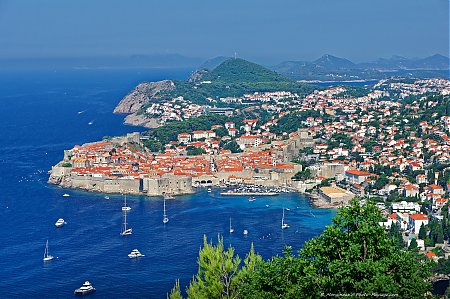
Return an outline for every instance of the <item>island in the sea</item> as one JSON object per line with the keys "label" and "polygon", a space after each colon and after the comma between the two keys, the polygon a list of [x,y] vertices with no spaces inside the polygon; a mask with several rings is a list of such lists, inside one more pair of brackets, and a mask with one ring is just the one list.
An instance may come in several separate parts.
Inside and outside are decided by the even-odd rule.
{"label": "island in the sea", "polygon": [[[365,195],[384,196],[387,184],[397,178],[387,178],[379,171],[398,161],[404,170],[413,169],[410,176],[414,179],[414,172],[425,164],[417,154],[423,146],[434,152],[436,143],[446,146],[447,138],[417,143],[417,136],[426,132],[428,140],[434,137],[429,128],[449,130],[448,101],[450,82],[445,79],[384,79],[369,87],[332,86],[320,87],[297,82],[256,64],[240,59],[225,59],[193,73],[187,81],[160,81],[140,84],[117,105],[115,113],[128,113],[126,123],[153,128],[146,133],[133,133],[118,137],[106,137],[101,141],[76,146],[65,151],[63,160],[53,167],[48,182],[70,188],[79,188],[95,192],[141,194],[150,196],[190,194],[198,187],[228,187],[251,186],[263,193],[283,188],[309,194],[315,204],[324,208],[347,204],[352,197]],[[399,186],[408,197],[417,188],[408,178]],[[421,120],[425,118],[435,119],[433,125]],[[447,154],[438,159],[450,159]],[[422,112],[425,103],[428,108]]]}

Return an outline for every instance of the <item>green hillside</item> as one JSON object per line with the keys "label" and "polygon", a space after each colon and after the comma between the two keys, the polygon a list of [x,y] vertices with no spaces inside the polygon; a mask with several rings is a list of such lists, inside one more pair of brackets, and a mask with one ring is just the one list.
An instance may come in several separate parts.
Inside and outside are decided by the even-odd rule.
{"label": "green hillside", "polygon": [[[308,94],[319,87],[293,81],[277,73],[257,64],[241,59],[237,59],[229,58],[211,71],[204,70],[201,74],[199,72],[194,80],[174,81],[176,87],[174,90],[161,93],[158,98],[169,99],[181,96],[186,99],[198,104],[212,104],[206,99],[209,98],[216,100],[214,106],[223,107],[229,105],[219,101],[220,98],[229,97],[239,97],[246,93],[261,92],[288,91],[302,95]],[[147,105],[142,107],[142,111],[146,110]]]}
{"label": "green hillside", "polygon": [[204,76],[202,80],[217,81],[231,83],[254,82],[288,82],[292,80],[279,74],[260,65],[241,59],[237,59],[229,58]]}

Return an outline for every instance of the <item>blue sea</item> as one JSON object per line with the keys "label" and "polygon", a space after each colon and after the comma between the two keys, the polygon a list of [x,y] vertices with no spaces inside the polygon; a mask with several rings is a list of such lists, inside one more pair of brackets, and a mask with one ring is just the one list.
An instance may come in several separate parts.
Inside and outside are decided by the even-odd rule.
{"label": "blue sea", "polygon": [[[313,208],[307,199],[295,192],[273,197],[259,197],[253,203],[242,197],[222,197],[216,188],[210,194],[203,190],[194,195],[182,196],[167,202],[167,213],[171,221],[167,225],[162,224],[163,204],[162,198],[150,198],[142,196],[128,197],[128,203],[132,209],[126,218],[133,229],[133,236],[120,237],[123,198],[116,194],[105,200],[105,195],[65,189],[46,183],[48,176],[47,171],[63,157],[63,150],[71,148],[75,145],[98,140],[107,135],[118,135],[143,129],[123,125],[123,115],[112,115],[114,107],[135,85],[144,80],[183,79],[190,75],[191,69],[154,69],[150,70],[77,70],[0,72],[0,221],[1,225],[0,244],[0,298],[68,298],[85,280],[89,280],[97,290],[90,298],[165,298],[177,278],[184,289],[197,270],[197,257],[204,235],[215,242],[220,233],[225,244],[234,246],[238,255],[243,258],[253,242],[256,251],[266,259],[281,252],[285,245],[290,245],[296,251],[302,247],[305,241],[319,234],[335,214],[334,210],[320,210]],[[135,247],[147,256],[131,261],[126,255]],[[46,264],[42,260],[47,239],[50,253],[56,259]],[[290,227],[287,231],[280,228],[283,207],[288,209],[285,218]],[[68,224],[58,229],[54,224],[61,216]],[[235,230],[233,236],[228,233],[230,216]],[[248,237],[243,235],[244,228],[249,231]],[[67,192],[71,197],[62,197]]]}

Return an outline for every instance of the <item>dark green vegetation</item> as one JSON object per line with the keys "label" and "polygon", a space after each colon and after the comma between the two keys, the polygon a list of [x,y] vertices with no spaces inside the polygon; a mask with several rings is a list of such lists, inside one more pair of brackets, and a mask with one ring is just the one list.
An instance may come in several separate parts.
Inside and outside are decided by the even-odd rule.
{"label": "dark green vegetation", "polygon": [[230,83],[252,82],[289,82],[291,80],[281,75],[274,71],[272,71],[257,64],[241,59],[231,59],[226,60],[211,71],[204,75],[202,79],[210,81]]}
{"label": "dark green vegetation", "polygon": [[152,151],[155,152],[161,151],[164,147],[164,145],[172,141],[176,141],[178,137],[178,134],[185,132],[191,132],[197,130],[210,130],[212,125],[220,124],[223,125],[231,119],[222,115],[208,114],[196,118],[192,118],[184,121],[180,121],[168,123],[164,126],[153,129],[147,132],[147,134],[150,138],[143,143]]}
{"label": "dark green vegetation", "polygon": [[[246,93],[273,91],[289,91],[300,94],[306,94],[313,91],[316,87],[306,84],[296,82],[275,72],[254,63],[241,59],[234,59],[230,58],[221,63],[221,64],[211,71],[204,70],[197,72],[197,76],[195,80],[181,81],[175,81],[176,89],[172,91],[163,93],[160,97],[168,99],[180,96],[194,103],[203,104],[212,104],[206,99],[209,98],[218,101],[213,104],[219,106],[226,106],[228,105],[219,101],[220,98],[229,97],[239,97]],[[202,83],[200,82],[210,81],[210,83]]]}
{"label": "dark green vegetation", "polygon": [[[333,294],[346,294],[346,297],[355,298],[357,293],[394,295],[399,298],[424,298],[430,289],[430,283],[427,279],[430,275],[429,264],[420,260],[416,252],[405,250],[399,240],[397,232],[387,233],[378,224],[381,218],[379,210],[372,204],[362,205],[355,199],[350,207],[341,208],[334,219],[332,225],[328,226],[322,234],[306,243],[296,256],[290,247],[285,248],[282,256],[275,256],[265,261],[251,248],[242,265],[240,258],[234,254],[234,249],[230,246],[226,251],[221,237],[216,245],[207,242],[205,238],[203,247],[200,251],[198,261],[199,269],[187,289],[188,298],[318,298]],[[170,298],[182,298],[178,283],[170,294]]]}

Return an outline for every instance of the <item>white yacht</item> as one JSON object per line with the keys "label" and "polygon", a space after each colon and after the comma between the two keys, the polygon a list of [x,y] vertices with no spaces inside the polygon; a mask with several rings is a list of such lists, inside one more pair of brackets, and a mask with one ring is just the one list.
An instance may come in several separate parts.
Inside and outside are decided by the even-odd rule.
{"label": "white yacht", "polygon": [[70,194],[65,193],[64,195],[63,193],[63,197],[70,197]]}
{"label": "white yacht", "polygon": [[133,249],[129,255],[128,253],[128,256],[130,259],[135,258],[144,257],[145,255],[141,253],[140,252],[138,249]]}
{"label": "white yacht", "polygon": [[165,224],[169,222],[169,218],[167,217],[166,210],[166,202],[164,197],[164,210],[163,219],[163,223]]}
{"label": "white yacht", "polygon": [[245,229],[243,232],[243,233],[245,236],[248,235],[248,230]]}
{"label": "white yacht", "polygon": [[96,290],[91,284],[89,281],[85,281],[83,285],[79,288],[77,288],[74,292],[75,295],[79,295],[79,296],[88,294],[96,291]]}
{"label": "white yacht", "polygon": [[231,216],[230,219],[230,225],[229,230],[230,234],[234,232],[234,228],[232,228],[231,221]]}
{"label": "white yacht", "polygon": [[208,193],[211,193],[212,191],[211,187],[210,189],[209,187],[207,190]]}
{"label": "white yacht", "polygon": [[50,255],[49,256],[48,244],[48,240],[47,240],[45,249],[44,254],[43,261],[45,262],[53,260],[54,257]]}
{"label": "white yacht", "polygon": [[127,211],[124,211],[124,221],[122,226],[122,230],[120,234],[122,236],[131,235],[132,233],[132,228],[128,228],[127,225],[126,219]]}
{"label": "white yacht", "polygon": [[60,227],[64,226],[66,223],[63,218],[59,218],[55,224],[55,226],[59,228]]}
{"label": "white yacht", "polygon": [[126,195],[124,195],[124,206],[122,207],[122,211],[130,211],[131,209],[131,207],[127,206],[126,199]]}
{"label": "white yacht", "polygon": [[284,222],[284,207],[283,210],[282,217],[282,221],[281,228],[284,229],[289,228],[289,225]]}

